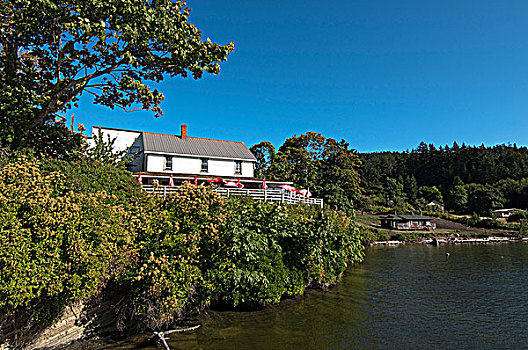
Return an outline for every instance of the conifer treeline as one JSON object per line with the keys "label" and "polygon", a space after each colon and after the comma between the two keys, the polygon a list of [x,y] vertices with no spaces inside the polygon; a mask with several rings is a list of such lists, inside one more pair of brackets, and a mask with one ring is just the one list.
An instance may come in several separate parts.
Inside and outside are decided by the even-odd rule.
{"label": "conifer treeline", "polygon": [[364,153],[359,155],[362,162],[360,173],[364,192],[363,201],[360,206],[376,205],[403,206],[407,203],[419,207],[432,200],[443,202],[449,210],[468,213],[488,214],[491,209],[505,207],[528,208],[528,148],[514,145],[499,145],[491,147],[458,145],[456,142],[451,146],[438,147],[422,142],[417,148],[410,151],[398,152]]}

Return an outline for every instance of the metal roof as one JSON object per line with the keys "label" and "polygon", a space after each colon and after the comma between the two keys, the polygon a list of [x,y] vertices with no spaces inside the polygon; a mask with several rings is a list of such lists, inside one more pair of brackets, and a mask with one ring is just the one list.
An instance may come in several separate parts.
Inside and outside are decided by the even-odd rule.
{"label": "metal roof", "polygon": [[379,218],[382,219],[386,219],[391,220],[400,221],[403,219],[397,215],[390,215],[388,216]]}
{"label": "metal roof", "polygon": [[226,141],[189,137],[182,139],[180,136],[142,132],[143,146],[145,152],[154,152],[167,154],[188,155],[204,157],[237,159],[253,161],[257,161],[255,157],[247,147],[241,142]]}

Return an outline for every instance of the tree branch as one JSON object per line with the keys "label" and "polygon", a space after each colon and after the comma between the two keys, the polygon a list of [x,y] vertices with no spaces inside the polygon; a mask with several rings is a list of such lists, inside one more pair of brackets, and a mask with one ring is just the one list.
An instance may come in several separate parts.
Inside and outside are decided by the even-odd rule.
{"label": "tree branch", "polygon": [[[100,71],[97,71],[84,77],[71,81],[49,101],[45,108],[44,108],[34,117],[29,125],[29,129],[31,130],[43,121],[46,117],[48,115],[53,112],[56,112],[57,103],[64,94],[75,85],[83,83],[108,73],[115,69],[124,63],[126,63],[126,58],[122,58],[119,62]],[[64,102],[67,103],[72,99],[71,98]],[[84,87],[77,91],[82,91]]]}

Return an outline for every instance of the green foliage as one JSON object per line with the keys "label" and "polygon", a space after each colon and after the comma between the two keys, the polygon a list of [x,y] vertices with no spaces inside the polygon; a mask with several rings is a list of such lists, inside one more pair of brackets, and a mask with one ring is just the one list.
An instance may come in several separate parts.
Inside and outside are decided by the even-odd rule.
{"label": "green foliage", "polygon": [[418,190],[418,196],[425,199],[428,203],[432,201],[437,201],[441,203],[443,202],[443,198],[441,193],[436,186],[420,186]]}
{"label": "green foliage", "polygon": [[88,194],[100,192],[104,192],[111,196],[116,202],[125,206],[127,208],[142,204],[138,201],[144,201],[145,197],[140,192],[141,187],[131,173],[122,170],[111,164],[103,164],[89,160],[83,159],[68,162],[54,159],[44,159],[39,161],[39,166],[46,172],[58,172],[63,174],[63,185],[66,190]]}
{"label": "green foliage", "polygon": [[475,212],[481,215],[490,215],[491,211],[502,207],[505,200],[504,199],[501,192],[497,189],[490,185],[470,184],[466,186],[468,194],[468,200],[467,205],[465,209],[470,211]]}
{"label": "green foliage", "polygon": [[[440,202],[444,199],[447,210],[459,213],[471,213],[475,211],[483,215],[488,215],[491,210],[502,207],[528,208],[528,148],[506,145],[469,147],[464,144],[460,147],[456,142],[452,146],[436,147],[422,142],[416,149],[404,152],[360,153],[361,166],[359,171],[363,187],[363,194],[377,205],[387,205],[386,194],[393,192],[393,181],[400,183],[403,177],[404,192],[397,198],[403,198],[413,206],[422,207],[420,197],[429,202],[434,199]],[[430,191],[431,187],[436,187],[437,191]],[[392,199],[395,204],[397,200]],[[392,182],[387,181],[388,177]]]}
{"label": "green foliage", "polygon": [[446,205],[451,208],[457,212],[463,212],[466,210],[468,199],[468,193],[466,188],[460,178],[460,177],[456,176],[452,185],[447,194],[446,199]]}
{"label": "green foliage", "polygon": [[399,241],[413,242],[426,238],[433,237],[435,233],[431,232],[426,231],[422,232],[398,232],[391,237],[391,239]]}
{"label": "green foliage", "polygon": [[277,302],[283,297],[302,294],[307,287],[325,286],[337,282],[348,263],[361,261],[363,257],[362,248],[356,227],[345,214],[302,205],[288,206],[266,202],[258,202],[248,199],[231,199],[227,204],[228,219],[224,233],[221,238],[225,251],[222,255],[225,259],[212,274],[212,283],[215,287],[213,301],[222,305],[252,307]]}
{"label": "green foliage", "polygon": [[286,279],[287,272],[282,260],[282,250],[277,241],[278,235],[284,234],[286,219],[283,207],[263,202],[254,202],[249,199],[231,199],[227,204],[227,221],[221,237],[221,244],[223,249],[220,262],[217,268],[210,272],[212,282],[215,286],[213,299],[216,303],[233,306],[243,305],[247,307],[253,307],[269,303],[278,302],[286,290]]}
{"label": "green foliage", "polygon": [[526,211],[522,210],[517,210],[510,214],[510,215],[507,219],[508,222],[522,222],[522,220],[524,220],[528,219],[528,214]]}
{"label": "green foliage", "polygon": [[[127,150],[119,151],[115,151],[115,143],[118,138],[110,138],[110,134],[105,141],[103,134],[100,129],[92,135],[92,144],[87,149],[85,153],[85,157],[92,161],[107,165],[112,165],[120,167],[131,161],[130,157]],[[135,154],[130,156],[135,156]]]}
{"label": "green foliage", "polygon": [[524,219],[520,221],[519,234],[519,235],[524,237],[528,236],[528,220],[524,220]]}
{"label": "green foliage", "polygon": [[361,241],[364,243],[369,243],[379,241],[387,241],[391,238],[387,231],[368,226],[360,226]]}
{"label": "green foliage", "polygon": [[387,203],[383,203],[392,207],[397,206],[402,207],[405,200],[404,188],[404,184],[398,179],[390,178],[386,178],[386,182],[384,194]]}
{"label": "green foliage", "polygon": [[318,133],[309,132],[299,136],[295,135],[287,139],[275,155],[273,147],[269,142],[262,142],[251,147],[258,160],[257,167],[259,173],[274,179],[285,181],[291,181],[301,188],[309,188],[314,197],[322,197],[325,201],[325,205],[351,213],[355,204],[359,199],[361,194],[359,176],[357,170],[360,164],[356,151],[349,148],[349,144],[345,140],[337,141],[331,138],[327,138]]}
{"label": "green foliage", "polygon": [[152,1],[131,0],[123,1],[83,0],[23,1],[7,0],[0,2],[0,97],[0,147],[30,145],[32,138],[37,136],[39,127],[46,123],[54,123],[56,116],[76,106],[81,94],[88,93],[94,96],[94,102],[112,108],[152,110],[156,116],[163,114],[159,105],[164,97],[157,89],[152,90],[146,83],[151,82],[158,83],[167,77],[192,75],[196,79],[201,78],[204,72],[219,74],[219,65],[234,48],[233,44],[219,45],[208,40],[202,41],[201,32],[192,24],[188,22],[190,11],[183,1],[160,0]]}
{"label": "green foliage", "polygon": [[[37,156],[44,158],[67,159],[77,159],[83,155],[86,147],[85,137],[81,133],[73,132],[66,127],[64,119],[57,122],[50,121],[40,124],[28,132],[25,144],[25,147],[33,150]],[[0,144],[2,144],[1,139]]]}
{"label": "green foliage", "polygon": [[[23,157],[3,161],[0,176],[0,313],[10,314],[20,307],[36,310],[36,318],[45,322],[53,321],[67,302],[89,298],[96,295],[107,281],[120,273],[136,253],[127,245],[133,238],[133,234],[126,222],[135,214],[126,211],[124,206],[116,202],[114,196],[102,191],[88,193],[72,192],[64,173],[57,171],[44,171],[42,164],[34,159]],[[51,309],[48,304],[52,305],[53,313],[42,311]]]}
{"label": "green foliage", "polygon": [[507,230],[516,230],[520,226],[512,223],[505,223],[501,221],[494,219],[485,218],[481,218],[479,214],[473,213],[470,218],[453,216],[451,215],[444,215],[443,218],[448,220],[456,222],[473,227],[492,229]]}
{"label": "green foliage", "polygon": [[404,187],[404,191],[408,199],[409,203],[414,204],[416,201],[418,194],[418,187],[416,179],[413,175],[409,176],[408,174],[405,178]]}
{"label": "green foliage", "polygon": [[3,169],[0,178],[0,314],[12,315],[21,310],[28,311],[34,321],[50,325],[60,316],[65,306],[73,302],[96,297],[110,285],[121,293],[127,306],[121,309],[121,320],[135,320],[141,328],[158,329],[199,310],[212,302],[233,307],[256,307],[279,301],[282,297],[302,294],[307,287],[325,286],[336,282],[348,264],[362,260],[363,253],[356,227],[344,213],[307,206],[286,206],[237,198],[226,201],[209,188],[187,184],[165,199],[144,194],[131,174],[115,166],[85,159],[74,161],[36,159],[26,154],[0,160]]}
{"label": "green foliage", "polygon": [[263,141],[258,144],[254,145],[250,147],[250,151],[253,153],[257,160],[255,164],[255,177],[266,178],[273,175],[270,172],[270,168],[273,162],[276,155],[276,151],[274,146],[270,142],[266,141]]}
{"label": "green foliage", "polygon": [[222,199],[215,193],[203,186],[184,184],[180,189],[163,200],[158,200],[150,219],[150,226],[136,238],[140,247],[137,264],[129,267],[121,282],[127,285],[132,292],[131,302],[134,306],[136,314],[148,328],[156,329],[188,314],[199,310],[209,302],[211,285],[203,279],[203,273],[219,260],[219,230],[222,226],[225,218]]}

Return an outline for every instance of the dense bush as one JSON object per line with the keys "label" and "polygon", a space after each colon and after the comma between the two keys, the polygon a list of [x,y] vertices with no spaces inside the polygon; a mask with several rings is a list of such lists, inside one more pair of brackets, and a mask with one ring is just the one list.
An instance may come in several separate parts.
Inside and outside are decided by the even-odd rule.
{"label": "dense bush", "polygon": [[526,211],[522,210],[517,210],[510,214],[510,215],[507,219],[508,222],[521,222],[521,220],[525,220],[528,219],[528,214]]}
{"label": "dense bush", "polygon": [[203,278],[203,272],[211,268],[211,264],[217,264],[220,250],[219,234],[224,222],[225,212],[222,199],[218,194],[203,186],[184,184],[179,191],[157,201],[150,222],[150,227],[138,235],[139,256],[138,263],[129,267],[120,282],[128,286],[131,293],[131,302],[136,314],[148,328],[156,328],[199,310],[209,303],[212,288],[209,282]]}
{"label": "dense bush", "polygon": [[0,179],[0,313],[9,314],[22,306],[35,311],[35,318],[50,323],[61,313],[48,313],[52,309],[60,311],[60,306],[75,300],[85,299],[95,295],[107,282],[125,268],[128,261],[133,260],[135,252],[130,246],[135,234],[129,227],[134,215],[114,199],[116,195],[110,195],[104,191],[94,191],[90,193],[74,192],[69,184],[70,180],[62,171],[42,171],[43,163],[27,157],[21,157],[14,160],[3,161]]}
{"label": "dense bush", "polygon": [[302,205],[290,206],[236,198],[227,201],[204,186],[183,185],[179,191],[163,199],[144,194],[130,174],[113,166],[85,160],[70,162],[55,160],[36,160],[28,155],[1,160],[0,188],[0,315],[13,315],[23,310],[42,323],[51,323],[60,316],[65,306],[72,302],[96,297],[110,285],[126,300],[126,307],[120,307],[122,317],[148,328],[158,328],[200,310],[211,302],[230,307],[256,307],[279,301],[282,297],[302,294],[307,287],[319,287],[336,283],[349,262],[361,261],[363,253],[356,227],[345,214]]}

